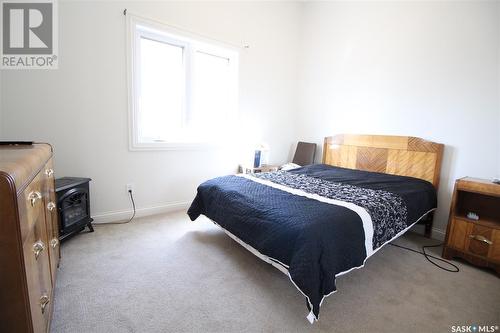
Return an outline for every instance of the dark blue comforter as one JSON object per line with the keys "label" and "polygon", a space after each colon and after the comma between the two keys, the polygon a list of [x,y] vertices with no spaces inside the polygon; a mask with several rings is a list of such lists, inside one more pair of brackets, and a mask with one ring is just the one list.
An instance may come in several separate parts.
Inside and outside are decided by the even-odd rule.
{"label": "dark blue comforter", "polygon": [[[432,184],[419,179],[334,167],[326,165],[311,165],[287,172],[283,171],[259,174],[250,179],[238,176],[225,176],[206,181],[198,187],[197,195],[188,211],[189,218],[194,221],[201,213],[266,256],[287,268],[291,279],[306,297],[316,319],[318,318],[320,304],[324,296],[336,290],[335,276],[352,268],[362,266],[367,256],[411,225],[436,206],[436,193]],[[348,205],[354,205],[367,212],[368,220]]]}

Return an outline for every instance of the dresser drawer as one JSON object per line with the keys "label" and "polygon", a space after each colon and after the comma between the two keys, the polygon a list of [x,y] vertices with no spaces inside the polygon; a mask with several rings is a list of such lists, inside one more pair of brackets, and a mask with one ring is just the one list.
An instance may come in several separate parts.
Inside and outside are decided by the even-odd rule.
{"label": "dresser drawer", "polygon": [[49,254],[50,248],[50,240],[46,224],[46,206],[47,192],[45,182],[45,173],[43,168],[39,173],[18,197],[19,218],[23,242],[23,251],[24,263],[28,292],[28,300],[31,311],[32,321],[34,332],[46,332],[51,312],[52,283]]}
{"label": "dresser drawer", "polygon": [[51,158],[44,167],[43,174],[43,180],[42,184],[44,203],[44,207],[46,224],[48,245],[52,284],[55,284],[56,271],[59,263],[60,252],[59,248],[58,215],[56,203],[53,164]]}
{"label": "dresser drawer", "polygon": [[[46,332],[49,318],[50,320],[52,289],[52,285],[49,260],[49,247],[45,223],[44,214],[42,213],[33,222],[33,228],[27,236],[23,245],[23,251],[27,284],[28,284],[29,303],[31,310],[33,326],[35,332]],[[28,222],[21,220],[21,223]]]}
{"label": "dresser drawer", "polygon": [[23,242],[24,244],[28,236],[33,230],[35,222],[40,219],[44,222],[44,214],[43,185],[43,174],[41,171],[18,197],[18,205],[21,223],[20,225]]}

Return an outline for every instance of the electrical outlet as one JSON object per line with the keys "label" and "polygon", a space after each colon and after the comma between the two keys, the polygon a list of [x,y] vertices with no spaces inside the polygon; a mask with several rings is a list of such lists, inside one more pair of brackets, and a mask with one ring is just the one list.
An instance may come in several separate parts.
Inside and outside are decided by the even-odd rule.
{"label": "electrical outlet", "polygon": [[134,184],[130,183],[128,184],[126,184],[126,189],[127,193],[130,191],[134,192],[132,193],[136,192],[134,190]]}

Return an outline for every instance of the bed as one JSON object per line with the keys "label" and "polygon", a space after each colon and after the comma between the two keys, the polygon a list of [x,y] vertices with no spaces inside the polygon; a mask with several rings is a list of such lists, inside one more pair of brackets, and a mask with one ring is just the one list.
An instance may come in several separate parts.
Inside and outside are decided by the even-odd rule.
{"label": "bed", "polygon": [[200,214],[205,215],[224,230],[229,236],[263,260],[269,263],[287,275],[293,284],[306,298],[309,311],[307,318],[311,323],[319,319],[320,306],[324,299],[336,291],[335,278],[352,270],[363,267],[366,260],[386,244],[403,234],[416,223],[429,216],[437,206],[436,191],[438,187],[443,145],[414,137],[363,135],[338,135],[324,139],[322,164],[311,165],[287,171],[280,171],[250,175],[234,175],[215,178],[205,182],[198,187],[197,194],[187,213],[193,222]]}

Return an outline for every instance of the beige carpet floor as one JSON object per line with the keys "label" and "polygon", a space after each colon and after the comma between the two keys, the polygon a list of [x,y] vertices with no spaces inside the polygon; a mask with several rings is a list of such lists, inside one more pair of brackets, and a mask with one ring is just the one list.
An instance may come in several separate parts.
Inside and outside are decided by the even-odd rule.
{"label": "beige carpet floor", "polygon": [[[321,308],[320,321],[311,326],[305,319],[307,313],[305,300],[285,275],[248,252],[204,217],[191,223],[183,211],[139,219],[125,225],[95,226],[95,233],[82,233],[62,244],[62,257],[56,285],[52,332],[314,332],[451,332],[451,325],[487,324],[500,326],[500,279],[492,273],[459,261],[460,273],[450,273],[437,269],[422,256],[390,246],[385,247],[368,260],[365,267],[338,278],[337,282],[338,292],[325,299]],[[435,242],[409,232],[396,242],[415,248]]]}

